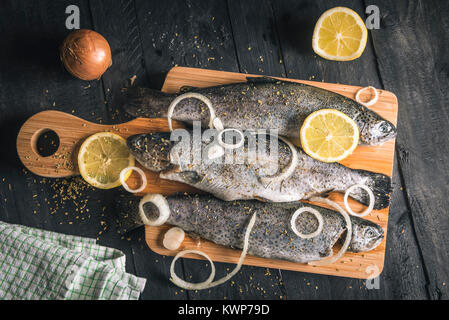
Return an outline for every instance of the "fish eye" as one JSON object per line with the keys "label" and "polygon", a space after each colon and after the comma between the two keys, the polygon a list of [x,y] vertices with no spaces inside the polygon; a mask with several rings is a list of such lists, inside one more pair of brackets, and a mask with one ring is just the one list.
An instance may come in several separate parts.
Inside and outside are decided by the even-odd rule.
{"label": "fish eye", "polygon": [[379,128],[379,129],[382,133],[386,133],[388,130],[388,126],[384,123],[382,123]]}
{"label": "fish eye", "polygon": [[374,238],[376,236],[376,232],[371,228],[367,228],[364,233],[364,236],[368,238]]}

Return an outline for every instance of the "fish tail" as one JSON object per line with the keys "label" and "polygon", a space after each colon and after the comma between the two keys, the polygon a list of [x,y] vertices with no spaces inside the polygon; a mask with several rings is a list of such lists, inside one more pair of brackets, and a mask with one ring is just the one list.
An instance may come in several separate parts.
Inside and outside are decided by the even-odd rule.
{"label": "fish tail", "polygon": [[137,87],[132,87],[125,90],[124,92],[122,104],[125,111],[129,114],[135,117],[158,118],[163,118],[167,116],[167,111],[171,102],[174,98],[174,95],[155,90],[149,88]]}
{"label": "fish tail", "polygon": [[[376,210],[385,208],[389,206],[391,193],[392,191],[391,178],[386,175],[363,170],[359,171],[364,175],[368,175],[368,179],[365,183],[373,192],[375,198],[374,209]],[[365,205],[369,205],[369,196],[363,189],[357,188],[350,196]]]}

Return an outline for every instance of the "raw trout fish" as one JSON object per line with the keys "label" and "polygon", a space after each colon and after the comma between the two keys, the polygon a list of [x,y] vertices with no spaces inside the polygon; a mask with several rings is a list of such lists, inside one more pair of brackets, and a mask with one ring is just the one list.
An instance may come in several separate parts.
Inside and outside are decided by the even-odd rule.
{"label": "raw trout fish", "polygon": [[[367,145],[377,145],[396,137],[396,129],[394,125],[366,107],[351,99],[333,92],[312,86],[264,77],[262,78],[247,78],[247,83],[239,83],[206,88],[190,88],[181,93],[188,91],[199,93],[210,99],[214,107],[216,114],[227,128],[234,128],[242,130],[253,129],[279,129],[279,135],[298,139],[301,126],[307,116],[315,111],[327,108],[336,109],[346,114],[357,123],[360,133],[360,144]],[[124,109],[130,114],[137,117],[158,118],[167,117],[167,111],[170,104],[179,94],[169,94],[146,88],[130,88],[125,92]],[[193,98],[182,101],[177,105],[172,119],[192,124],[193,121],[201,121],[205,129],[209,123],[209,113],[203,102]]]}
{"label": "raw trout fish", "polygon": [[[346,230],[344,218],[337,212],[317,206],[297,202],[293,203],[263,203],[255,200],[226,202],[209,195],[196,195],[176,194],[167,198],[170,209],[170,216],[167,223],[179,227],[194,237],[199,237],[227,247],[242,249],[244,235],[247,225],[253,214],[257,213],[257,218],[249,239],[249,254],[260,257],[285,260],[302,263],[320,260],[332,255],[332,249]],[[384,231],[378,224],[351,215],[353,233],[348,252],[365,252],[375,249],[381,242],[384,237]],[[313,208],[319,211],[323,217],[324,224],[322,233],[311,239],[303,239],[297,236],[290,228],[290,220],[295,211],[304,206]],[[139,199],[133,196],[125,196],[118,199],[120,214],[134,221],[135,226],[143,224],[139,217],[138,210]],[[305,234],[313,232],[317,229],[318,221],[312,214],[305,212],[298,217],[296,224],[298,231]],[[158,210],[151,202],[143,205],[145,215],[150,219],[155,219],[158,215]]]}
{"label": "raw trout fish", "polygon": [[[363,170],[351,169],[337,163],[326,163],[315,160],[303,152],[300,148],[296,148],[298,155],[298,163],[292,174],[278,181],[274,180],[267,183],[263,178],[273,176],[283,171],[290,163],[292,156],[291,149],[279,139],[275,150],[271,150],[271,139],[257,139],[257,149],[264,143],[267,151],[261,155],[255,148],[248,148],[248,137],[245,138],[245,144],[238,149],[228,150],[220,157],[212,160],[208,158],[208,151],[214,143],[214,139],[205,139],[197,144],[193,143],[193,132],[185,130],[186,134],[190,135],[190,139],[182,139],[176,142],[170,140],[170,133],[154,133],[131,136],[127,141],[128,148],[133,156],[146,168],[154,172],[159,172],[159,176],[164,179],[181,182],[210,193],[221,199],[226,201],[255,199],[268,202],[285,202],[296,201],[326,194],[333,191],[343,192],[355,184],[364,184],[372,190],[375,196],[375,209],[385,208],[389,205],[391,186],[391,179],[386,175]],[[366,192],[358,188],[350,196],[356,200],[366,205],[370,202]],[[193,159],[200,154],[202,159]],[[233,158],[229,161],[229,151]],[[247,159],[257,159],[250,163]]]}

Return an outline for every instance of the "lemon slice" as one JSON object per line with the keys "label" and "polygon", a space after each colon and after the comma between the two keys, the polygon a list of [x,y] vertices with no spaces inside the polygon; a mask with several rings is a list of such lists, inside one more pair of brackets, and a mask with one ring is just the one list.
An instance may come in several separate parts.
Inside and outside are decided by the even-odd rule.
{"label": "lemon slice", "polygon": [[312,41],[312,46],[315,53],[324,58],[329,60],[346,61],[353,60],[361,56],[366,46],[368,33],[364,22],[356,12],[346,7],[335,7],[323,13],[316,23]]}
{"label": "lemon slice", "polygon": [[342,160],[352,153],[358,144],[359,136],[359,130],[357,124],[349,117],[340,111],[333,109],[323,109],[313,113],[307,117],[301,129],[300,133],[301,143],[304,151],[313,158],[325,162],[336,162]]}
{"label": "lemon slice", "polygon": [[[121,185],[120,178],[121,171],[127,167],[134,166],[135,161],[133,156],[129,152],[126,144],[126,140],[120,136],[109,132],[101,132],[87,138],[81,146],[78,155],[78,160],[79,170],[84,180],[93,186],[102,189],[109,189],[117,187]],[[131,174],[131,169],[125,177],[125,181]]]}

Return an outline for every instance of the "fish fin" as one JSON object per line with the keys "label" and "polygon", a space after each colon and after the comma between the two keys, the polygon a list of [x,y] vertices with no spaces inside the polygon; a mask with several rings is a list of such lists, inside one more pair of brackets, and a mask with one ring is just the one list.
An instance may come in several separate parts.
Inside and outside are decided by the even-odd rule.
{"label": "fish fin", "polygon": [[273,202],[265,198],[258,196],[254,196],[253,198],[261,202]]}
{"label": "fish fin", "polygon": [[332,189],[331,190],[327,190],[320,193],[314,192],[314,191],[304,194],[303,198],[301,199],[308,200],[309,200],[314,197],[328,198],[329,197],[331,192],[336,191]]}
{"label": "fish fin", "polygon": [[326,248],[323,250],[319,251],[320,258],[326,258],[332,256],[333,252],[332,247],[328,247],[330,248]]}
{"label": "fish fin", "polygon": [[280,81],[280,80],[270,77],[265,76],[257,77],[251,77],[247,76],[246,79],[248,83],[268,83],[266,82],[272,83],[276,83]]}
{"label": "fish fin", "polygon": [[190,86],[183,86],[179,89],[179,93],[185,93],[197,90],[199,89],[198,87]]}
{"label": "fish fin", "polygon": [[[366,184],[369,188],[373,191],[375,199],[374,209],[376,210],[385,208],[389,206],[391,193],[392,191],[391,178],[383,174],[360,170],[364,173],[368,174],[369,178]],[[367,193],[359,188],[350,194],[351,197],[365,205],[369,205],[369,197]]]}
{"label": "fish fin", "polygon": [[196,184],[202,180],[202,178],[197,172],[193,171],[182,171],[184,172],[180,172],[179,174],[182,178],[184,180],[189,184]]}
{"label": "fish fin", "polygon": [[191,231],[193,232],[187,232],[187,233],[189,236],[190,237],[194,240],[200,240],[202,239],[201,236],[196,233],[197,232]]}
{"label": "fish fin", "polygon": [[331,195],[329,194],[335,190],[328,190],[326,191],[325,191],[319,194],[318,196],[323,198],[327,198]]}

